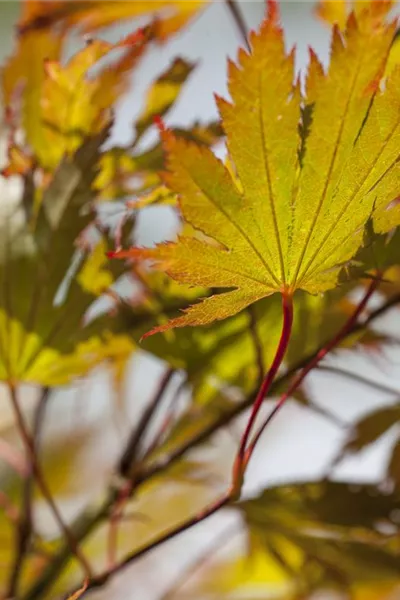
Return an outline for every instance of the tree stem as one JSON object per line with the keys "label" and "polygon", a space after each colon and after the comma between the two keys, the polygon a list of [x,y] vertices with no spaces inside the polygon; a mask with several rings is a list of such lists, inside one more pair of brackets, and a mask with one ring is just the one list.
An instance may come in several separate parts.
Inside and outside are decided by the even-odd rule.
{"label": "tree stem", "polygon": [[293,316],[293,303],[291,295],[282,294],[282,327],[281,334],[276,353],[271,366],[269,370],[266,374],[262,382],[253,405],[250,415],[240,442],[239,449],[235,461],[233,471],[233,484],[238,493],[242,484],[246,462],[245,458],[249,439],[255,422],[264,400],[269,391],[284,358],[289,342],[292,330]]}
{"label": "tree stem", "polygon": [[343,339],[352,331],[357,323],[359,317],[365,308],[370,298],[376,290],[381,280],[377,278],[372,280],[363,297],[352,314],[337,333],[325,346],[321,348],[296,376],[293,380],[289,387],[281,396],[278,402],[266,419],[254,437],[247,450],[245,462],[247,463],[251,457],[255,447],[264,431],[286,402],[300,386],[305,378],[319,363],[327,354],[340,344]]}

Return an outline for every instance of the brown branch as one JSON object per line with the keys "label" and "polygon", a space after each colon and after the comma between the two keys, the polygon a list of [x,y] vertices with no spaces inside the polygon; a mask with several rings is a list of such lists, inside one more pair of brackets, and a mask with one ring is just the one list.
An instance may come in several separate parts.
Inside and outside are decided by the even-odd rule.
{"label": "brown branch", "polygon": [[[201,431],[172,451],[166,456],[162,456],[147,466],[145,465],[136,473],[134,491],[143,483],[164,472],[190,450],[203,443],[219,430],[229,424],[253,404],[256,393],[252,393],[244,400],[223,413]],[[75,540],[80,541],[90,535],[99,524],[109,517],[110,511],[117,498],[115,490],[111,489],[101,505],[96,504],[87,508],[72,525],[72,530]],[[69,545],[64,545],[58,552],[52,561],[33,585],[23,596],[20,600],[40,600],[45,592],[57,578],[62,571],[71,554]],[[362,330],[394,307],[400,303],[400,293],[397,293],[380,307],[371,312],[363,323],[355,323],[344,338],[349,337],[355,333]],[[323,346],[305,357],[281,376],[275,380],[271,388],[272,394],[299,370],[304,368],[316,356]],[[117,570],[121,570],[126,564],[141,556],[155,547],[153,542],[150,546],[142,547],[139,553],[135,552],[128,557]],[[174,536],[170,532],[158,539],[157,546]],[[185,528],[183,524],[183,530],[187,529],[190,525]],[[181,531],[177,530],[174,535]],[[98,581],[96,585],[101,585]]]}
{"label": "brown branch", "polygon": [[100,587],[106,583],[110,578],[118,573],[131,563],[178,535],[200,523],[216,513],[222,508],[227,506],[234,498],[234,490],[229,490],[214,502],[193,517],[190,517],[182,523],[170,530],[161,534],[152,541],[145,544],[127,555],[119,564],[99,575],[91,579],[87,591]]}
{"label": "brown branch", "polygon": [[232,16],[235,23],[244,43],[248,51],[251,51],[250,45],[248,39],[247,27],[242,13],[240,8],[235,0],[226,0],[226,5],[229,11]]}
{"label": "brown branch", "polygon": [[[8,590],[8,597],[15,597],[18,593],[18,589],[19,581],[25,560],[26,559],[33,530],[32,509],[32,499],[34,479],[31,456],[31,452],[26,447],[27,461],[29,468],[29,472],[26,477],[23,484],[22,505],[16,531],[16,548],[14,561],[11,569]],[[44,387],[35,412],[32,431],[32,452],[36,455],[34,456],[37,463],[38,448],[44,415],[45,410],[49,396],[49,388]]]}
{"label": "brown branch", "polygon": [[124,509],[131,495],[135,480],[134,475],[134,470],[137,463],[140,450],[140,446],[158,409],[160,405],[166,390],[175,372],[175,368],[169,367],[165,372],[160,380],[153,397],[143,412],[136,426],[133,430],[124,450],[119,464],[119,474],[124,477],[129,479],[121,489],[118,498],[113,507],[110,518],[110,522],[108,536],[108,561],[110,569],[114,565],[116,558],[118,538],[118,526],[120,521],[123,516]]}
{"label": "brown branch", "polygon": [[400,390],[379,382],[373,380],[365,376],[358,373],[354,373],[340,367],[329,365],[318,365],[318,371],[324,372],[330,374],[332,374],[344,378],[349,379],[355,382],[363,385],[369,388],[372,388],[380,392],[395,396],[400,397]]}
{"label": "brown branch", "polygon": [[161,379],[153,397],[149,403],[131,434],[128,440],[119,462],[118,472],[121,476],[126,478],[130,477],[132,469],[136,461],[137,456],[140,444],[146,433],[153,417],[158,409],[161,400],[176,370],[171,367],[167,369]]}
{"label": "brown branch", "polygon": [[[12,406],[19,432],[23,441],[33,477],[40,490],[47,502],[59,527],[63,534],[68,544],[69,550],[76,558],[81,565],[86,577],[91,577],[91,569],[86,559],[80,550],[68,527],[64,522],[45,480],[41,468],[37,459],[35,441],[31,436],[20,406],[15,386],[9,382],[8,388]],[[18,579],[19,567],[16,575],[12,575],[10,583],[10,587],[15,587]],[[23,527],[25,536],[26,525],[24,522]],[[9,595],[13,597],[14,593]],[[30,505],[30,497],[28,501]]]}

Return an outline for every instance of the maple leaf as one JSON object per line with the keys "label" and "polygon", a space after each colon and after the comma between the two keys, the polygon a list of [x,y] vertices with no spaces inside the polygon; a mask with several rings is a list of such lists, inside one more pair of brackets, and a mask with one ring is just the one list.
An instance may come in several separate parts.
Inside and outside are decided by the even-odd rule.
{"label": "maple leaf", "polygon": [[[32,153],[39,165],[47,171],[54,171],[63,156],[75,152],[87,135],[95,135],[111,121],[111,109],[118,97],[124,93],[129,83],[128,75],[141,57],[149,40],[145,31],[140,30],[113,44],[100,40],[91,40],[64,65],[59,61],[63,40],[62,36],[55,37],[52,32],[44,30],[20,36],[16,54],[9,60],[3,72],[3,87],[6,105],[12,106],[15,93],[22,86],[22,124],[26,139],[21,149],[13,139],[9,152],[10,163],[4,174],[15,174],[20,168],[20,155],[26,154],[25,163]],[[116,49],[123,53],[119,59],[105,66],[93,76],[89,75],[90,70]]]}
{"label": "maple leaf", "polygon": [[335,287],[341,269],[354,255],[362,243],[364,227],[372,214],[376,231],[386,231],[399,224],[400,212],[397,206],[390,207],[390,202],[398,195],[400,126],[400,69],[395,69],[380,86],[395,32],[395,23],[386,24],[383,18],[390,5],[383,1],[378,11],[362,10],[351,14],[343,31],[333,27],[330,67],[326,74],[312,51],[304,98],[294,77],[294,52],[286,53],[276,5],[271,2],[268,16],[258,32],[250,36],[251,52],[239,51],[237,64],[229,63],[229,90],[233,102],[217,99],[234,174],[208,150],[178,139],[169,131],[162,132],[167,168],[164,181],[179,197],[184,220],[213,240],[213,244],[182,236],[176,243],[163,244],[153,249],[134,248],[116,253],[120,258],[149,259],[179,282],[225,289],[225,293],[215,295],[188,309],[184,315],[150,332],[189,325],[204,324],[233,315],[258,299],[277,292],[290,297],[298,288],[314,294]]}
{"label": "maple leaf", "polygon": [[37,190],[32,180],[32,173],[25,180],[23,197],[17,206],[6,207],[0,226],[1,245],[0,250],[0,381],[27,382],[43,385],[60,385],[86,373],[102,360],[126,356],[128,343],[122,338],[115,339],[110,336],[118,328],[119,320],[107,313],[89,321],[83,319],[95,300],[108,288],[123,271],[110,269],[111,262],[104,263],[105,246],[101,239],[91,254],[76,244],[77,239],[93,220],[93,214],[88,210],[95,199],[95,192],[92,187],[101,146],[107,138],[107,128],[96,136],[85,140],[77,152],[60,163],[52,180],[44,192],[37,211],[32,210],[37,198]]}
{"label": "maple leaf", "polygon": [[146,103],[136,123],[136,143],[153,123],[155,117],[161,117],[165,115],[174,104],[180,92],[182,86],[190,75],[196,65],[181,58],[176,58],[170,66],[154,81],[147,94]]}

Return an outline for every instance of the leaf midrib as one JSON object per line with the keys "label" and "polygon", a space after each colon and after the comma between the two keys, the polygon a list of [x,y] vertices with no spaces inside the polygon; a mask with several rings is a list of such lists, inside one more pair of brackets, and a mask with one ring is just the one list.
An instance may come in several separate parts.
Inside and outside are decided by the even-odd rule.
{"label": "leaf midrib", "polygon": [[270,167],[268,157],[265,133],[265,124],[264,113],[262,109],[262,103],[264,83],[264,71],[261,71],[258,80],[258,96],[259,100],[258,105],[258,111],[262,148],[263,159],[267,183],[274,229],[278,248],[279,260],[282,281],[276,283],[286,284],[284,261],[276,211],[275,201],[272,187]]}

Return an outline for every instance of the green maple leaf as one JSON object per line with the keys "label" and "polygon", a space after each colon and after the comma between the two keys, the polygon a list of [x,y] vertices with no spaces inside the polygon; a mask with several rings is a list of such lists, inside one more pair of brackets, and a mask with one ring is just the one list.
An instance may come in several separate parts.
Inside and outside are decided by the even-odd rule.
{"label": "green maple leaf", "polygon": [[218,100],[232,168],[228,168],[208,150],[178,139],[169,130],[162,133],[167,159],[166,184],[179,196],[183,219],[208,237],[201,239],[181,236],[176,243],[163,244],[153,249],[134,248],[116,255],[138,259],[150,259],[173,278],[182,283],[220,288],[225,292],[208,298],[185,311],[184,315],[153,331],[188,325],[206,324],[233,315],[257,300],[277,292],[290,297],[298,288],[314,294],[335,287],[340,270],[354,255],[362,243],[365,224],[372,218],[376,232],[388,231],[399,223],[399,206],[392,202],[398,195],[400,126],[400,69],[393,69],[388,77],[383,78],[396,26],[385,22],[385,11],[371,11],[367,2],[365,9],[351,14],[343,31],[333,27],[331,61],[326,74],[312,51],[304,96],[294,78],[294,52],[286,54],[275,5],[271,3],[269,15],[259,32],[251,35],[251,54],[240,49],[237,64],[229,63],[229,90],[233,102]]}

